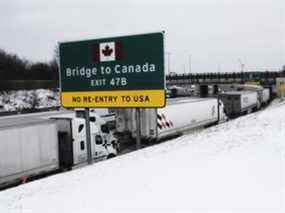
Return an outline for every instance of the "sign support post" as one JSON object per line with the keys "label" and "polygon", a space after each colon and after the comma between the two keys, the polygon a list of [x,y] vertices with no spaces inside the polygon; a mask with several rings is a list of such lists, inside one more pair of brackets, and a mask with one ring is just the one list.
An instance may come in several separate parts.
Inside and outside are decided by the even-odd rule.
{"label": "sign support post", "polygon": [[90,123],[89,108],[85,108],[85,120],[86,132],[86,136],[87,152],[87,160],[88,164],[91,164],[92,163],[92,159],[91,142],[91,138]]}
{"label": "sign support post", "polygon": [[140,108],[136,108],[136,148],[137,150],[141,148],[141,124],[140,120],[141,116],[141,112]]}

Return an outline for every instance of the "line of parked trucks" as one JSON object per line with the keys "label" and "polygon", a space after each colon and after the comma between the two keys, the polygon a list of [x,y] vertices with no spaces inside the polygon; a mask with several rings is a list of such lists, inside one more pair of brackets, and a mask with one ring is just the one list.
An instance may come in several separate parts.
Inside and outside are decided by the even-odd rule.
{"label": "line of parked trucks", "polygon": [[[245,85],[233,85],[221,92],[218,96],[210,98],[195,98],[191,97],[186,99],[176,98],[172,99],[168,99],[166,107],[159,109],[141,109],[140,125],[141,127],[141,136],[144,141],[158,141],[174,135],[181,135],[186,131],[219,123],[224,122],[229,118],[233,118],[245,114],[247,114],[260,109],[268,104],[270,100],[270,90],[259,86]],[[137,131],[135,115],[135,109],[118,109],[116,112],[116,133],[120,141],[128,141],[136,138]],[[176,92],[181,91],[180,95],[184,94],[185,90],[174,87]],[[186,96],[189,96],[188,92]]]}
{"label": "line of parked trucks", "polygon": [[[174,101],[168,101],[165,108],[155,109],[153,108],[141,109],[140,125],[141,127],[141,138],[145,141],[158,141],[168,137],[171,137],[175,135],[181,135],[183,132],[200,127],[212,125],[221,122],[226,121],[226,116],[224,112],[224,106],[222,102],[216,98],[207,98],[203,99],[199,98],[191,98],[189,99]],[[118,109],[116,113],[116,129],[117,137],[122,141],[124,141],[136,138],[137,132],[135,113],[135,109]]]}
{"label": "line of parked trucks", "polygon": [[[24,115],[0,117],[0,188],[10,183],[27,177],[36,176],[47,173],[56,171],[60,171],[73,168],[83,164],[87,161],[87,155],[85,127],[85,120],[81,111],[59,111]],[[142,140],[148,142],[159,141],[171,137],[179,135],[191,130],[216,124],[227,121],[230,118],[257,110],[269,103],[270,98],[269,89],[265,89],[258,87],[246,86],[238,85],[220,93],[219,97],[205,98],[168,99],[166,107],[161,109],[147,108],[140,109],[141,111],[140,123]],[[92,157],[95,161],[114,157],[118,154],[120,145],[119,144],[128,141],[133,141],[136,137],[137,131],[135,115],[135,109],[118,109],[114,110],[106,109],[95,110],[90,112],[90,117]],[[111,124],[116,128],[111,131],[107,124]]]}

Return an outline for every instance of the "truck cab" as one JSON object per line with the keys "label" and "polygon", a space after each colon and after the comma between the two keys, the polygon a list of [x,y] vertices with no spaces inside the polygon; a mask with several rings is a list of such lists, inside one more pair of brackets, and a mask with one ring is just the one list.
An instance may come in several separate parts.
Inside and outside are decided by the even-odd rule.
{"label": "truck cab", "polygon": [[[105,124],[97,125],[96,126],[96,122],[90,121],[91,143],[92,156],[93,160],[97,161],[106,159],[117,156],[118,151],[117,141],[114,137],[108,130],[108,128]],[[87,149],[86,136],[85,119],[81,118],[75,118],[70,122],[72,122],[73,144],[73,151],[74,165],[79,164],[87,161]]]}
{"label": "truck cab", "polygon": [[[60,161],[62,164],[61,166],[65,168],[74,166],[83,163],[87,162],[87,152],[86,131],[86,127],[85,120],[80,113],[70,111],[69,113],[65,113],[48,116],[49,120],[50,119],[56,120],[58,132],[59,144],[59,150],[61,158]],[[92,157],[94,161],[98,161],[114,157],[118,154],[119,146],[117,139],[113,135],[106,124],[106,122],[102,119],[95,113],[90,113],[90,123],[91,141],[91,145]]]}

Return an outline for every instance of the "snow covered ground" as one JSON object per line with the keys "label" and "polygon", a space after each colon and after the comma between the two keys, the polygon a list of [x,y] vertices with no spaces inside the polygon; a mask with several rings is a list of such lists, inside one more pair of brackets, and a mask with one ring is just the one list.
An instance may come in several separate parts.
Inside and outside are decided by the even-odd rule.
{"label": "snow covered ground", "polygon": [[15,111],[24,109],[35,108],[43,108],[59,106],[59,97],[58,93],[51,90],[43,89],[39,89],[35,90],[22,90],[16,91],[0,92],[0,111]]}
{"label": "snow covered ground", "polygon": [[240,212],[245,213],[277,213],[285,212],[285,103],[275,103],[274,105],[263,111],[236,119],[214,127],[158,145],[79,169],[53,176],[4,191],[0,192],[0,212],[11,213],[50,213],[59,212],[70,213],[113,212],[117,213],[154,212],[232,213]]}

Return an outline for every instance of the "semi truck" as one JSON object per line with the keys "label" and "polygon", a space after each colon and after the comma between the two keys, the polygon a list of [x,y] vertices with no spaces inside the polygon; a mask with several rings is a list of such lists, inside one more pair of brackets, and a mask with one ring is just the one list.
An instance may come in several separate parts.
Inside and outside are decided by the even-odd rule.
{"label": "semi truck", "polygon": [[[43,113],[28,115],[11,116],[0,117],[0,189],[8,185],[19,182],[23,179],[41,176],[47,174],[73,168],[85,164],[87,157],[87,149],[85,127],[85,119],[76,117],[73,113]],[[118,152],[118,147],[117,140],[104,123],[97,124],[94,114],[90,118],[91,141],[92,155],[93,160],[97,161],[110,158],[116,156]]]}
{"label": "semi truck", "polygon": [[264,88],[264,87],[259,85],[243,84],[234,84],[229,86],[231,87],[226,89],[228,90],[226,91],[255,91],[257,92],[258,100],[257,105],[257,109],[259,109],[263,106],[267,105],[269,102],[271,98],[270,95],[270,89],[268,88]]}
{"label": "semi truck", "polygon": [[185,97],[193,96],[195,91],[195,88],[191,87],[184,87],[174,86],[170,86],[172,87],[168,87],[166,91],[167,95],[168,98]]}
{"label": "semi truck", "polygon": [[[177,101],[168,100],[166,107],[157,109],[151,108],[145,108],[141,109],[140,123],[141,129],[141,138],[145,141],[159,141],[169,137],[177,136],[194,129],[207,126],[221,122],[226,121],[226,117],[224,113],[224,107],[222,102],[215,98],[190,98]],[[136,138],[137,131],[135,115],[135,109],[126,108],[124,109],[117,109],[116,114],[116,135],[122,142],[132,140]]]}
{"label": "semi truck", "polygon": [[219,94],[219,97],[223,103],[225,107],[225,112],[227,116],[231,118],[234,117],[244,114],[250,113],[253,111],[257,110],[260,106],[261,104],[259,98],[258,100],[258,95],[257,91],[230,91]]}
{"label": "semi truck", "polygon": [[93,112],[100,116],[106,123],[110,129],[115,129],[116,125],[115,127],[115,109],[113,108],[92,108],[90,109],[91,113]]}

